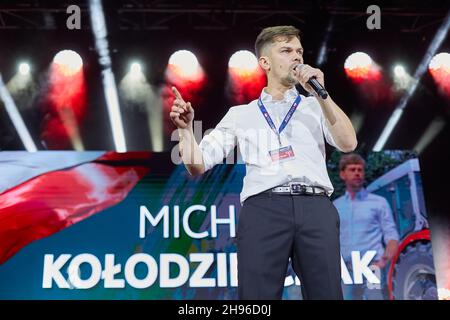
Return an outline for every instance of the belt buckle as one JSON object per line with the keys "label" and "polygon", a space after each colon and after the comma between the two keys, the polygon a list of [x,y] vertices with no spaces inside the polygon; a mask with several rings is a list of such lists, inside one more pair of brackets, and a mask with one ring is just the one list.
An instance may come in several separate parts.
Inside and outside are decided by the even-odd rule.
{"label": "belt buckle", "polygon": [[291,187],[290,194],[293,195],[304,194],[306,190],[306,187],[304,185],[298,184],[292,184]]}

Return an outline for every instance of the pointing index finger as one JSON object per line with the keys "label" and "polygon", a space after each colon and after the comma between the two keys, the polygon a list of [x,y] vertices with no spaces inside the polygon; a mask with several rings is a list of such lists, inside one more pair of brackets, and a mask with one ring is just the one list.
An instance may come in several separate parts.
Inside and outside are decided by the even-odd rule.
{"label": "pointing index finger", "polygon": [[176,97],[177,98],[184,102],[184,100],[179,92],[175,86],[173,86],[172,89],[173,92]]}

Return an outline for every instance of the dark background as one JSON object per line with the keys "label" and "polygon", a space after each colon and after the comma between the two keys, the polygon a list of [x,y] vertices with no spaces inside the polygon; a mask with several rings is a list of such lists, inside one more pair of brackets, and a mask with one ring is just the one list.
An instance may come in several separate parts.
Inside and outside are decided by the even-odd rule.
{"label": "dark background", "polygon": [[[382,68],[386,88],[392,87],[391,70],[395,63],[402,63],[410,74],[414,73],[450,8],[449,1],[200,1],[103,1],[113,70],[118,84],[127,71],[130,60],[137,59],[144,62],[144,72],[150,84],[156,88],[164,86],[164,73],[170,54],[179,49],[189,49],[195,53],[206,74],[206,82],[200,93],[201,97],[195,106],[197,120],[203,120],[203,130],[214,127],[233,103],[226,93],[228,59],[235,51],[245,49],[252,51],[255,38],[263,27],[278,25],[293,25],[300,29],[305,63],[317,66],[318,53],[323,41],[327,39],[326,61],[320,67],[325,75],[327,88],[333,98],[349,116],[356,112],[364,114],[364,121],[358,133],[358,151],[365,154],[372,149],[402,95],[391,91],[387,96],[367,94],[374,88],[364,91],[346,77],[343,66],[348,55],[356,51],[366,51]],[[0,71],[6,83],[16,72],[18,62],[24,58],[31,63],[33,75],[38,86],[38,93],[18,107],[39,149],[46,149],[38,143],[43,119],[42,98],[45,93],[47,69],[56,52],[63,49],[73,49],[83,57],[87,86],[88,102],[86,118],[81,127],[81,134],[86,150],[114,149],[100,75],[101,70],[91,29],[87,1],[1,1],[0,3]],[[447,202],[449,167],[449,125],[450,98],[439,93],[428,71],[421,80],[418,88],[410,100],[401,119],[386,144],[385,149],[412,150],[434,117],[441,116],[447,122],[443,130],[419,156],[425,188],[425,196],[429,214],[443,217],[450,214]],[[152,150],[146,119],[137,108],[125,108],[121,99],[124,128],[129,150]],[[3,106],[0,101],[0,150],[23,150],[23,146]],[[81,30],[67,30],[66,25],[66,7],[72,4],[80,5],[82,12]],[[381,30],[368,30],[366,7],[372,3],[381,7]],[[450,52],[450,43],[448,35],[437,52]],[[166,136],[164,149],[169,152],[174,143]]]}

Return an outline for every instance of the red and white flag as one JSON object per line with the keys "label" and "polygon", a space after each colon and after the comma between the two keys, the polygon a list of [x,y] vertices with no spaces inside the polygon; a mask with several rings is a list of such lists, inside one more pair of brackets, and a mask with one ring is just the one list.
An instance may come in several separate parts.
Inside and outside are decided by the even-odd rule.
{"label": "red and white flag", "polygon": [[151,154],[147,152],[130,152],[126,153],[104,152],[43,151],[34,153],[22,152],[0,152],[0,264],[3,263],[30,242],[46,237],[122,201],[137,183],[149,170],[149,161]]}

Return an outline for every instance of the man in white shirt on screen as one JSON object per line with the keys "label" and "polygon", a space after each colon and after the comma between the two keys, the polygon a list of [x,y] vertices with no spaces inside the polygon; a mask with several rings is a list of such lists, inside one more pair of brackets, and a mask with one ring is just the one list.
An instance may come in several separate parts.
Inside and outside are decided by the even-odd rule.
{"label": "man in white shirt on screen", "polygon": [[[277,26],[263,29],[256,39],[255,48],[259,64],[267,75],[267,86],[263,89],[259,98],[247,104],[231,107],[212,132],[206,135],[198,145],[193,134],[194,109],[189,102],[185,102],[177,89],[173,88],[175,98],[170,114],[172,120],[179,130],[181,157],[189,173],[193,175],[202,174],[223,160],[237,145],[246,165],[246,174],[241,195],[241,208],[237,236],[238,274],[238,294],[240,299],[281,299],[289,258],[292,259],[294,269],[302,282],[302,294],[304,299],[342,299],[340,264],[339,233],[339,216],[329,197],[334,190],[327,173],[325,155],[325,141],[344,152],[353,151],[357,146],[356,134],[348,117],[329,96],[324,99],[319,96],[307,82],[314,77],[324,88],[324,74],[319,70],[303,63],[303,48],[300,42],[299,30],[291,26]],[[294,86],[299,83],[314,96],[307,97],[299,94]]]}

